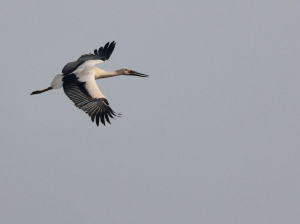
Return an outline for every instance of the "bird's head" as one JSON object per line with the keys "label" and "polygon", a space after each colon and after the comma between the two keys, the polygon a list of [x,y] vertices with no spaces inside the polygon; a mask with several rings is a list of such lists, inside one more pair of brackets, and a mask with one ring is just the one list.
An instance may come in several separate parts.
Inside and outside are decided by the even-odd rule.
{"label": "bird's head", "polygon": [[136,72],[137,71],[130,70],[126,68],[125,68],[121,69],[122,76],[123,75],[129,75],[134,76],[145,77],[149,77],[149,75],[144,74]]}

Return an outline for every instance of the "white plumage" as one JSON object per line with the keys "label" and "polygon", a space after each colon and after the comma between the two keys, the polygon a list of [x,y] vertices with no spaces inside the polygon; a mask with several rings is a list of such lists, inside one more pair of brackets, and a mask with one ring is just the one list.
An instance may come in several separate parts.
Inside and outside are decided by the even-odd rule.
{"label": "white plumage", "polygon": [[53,80],[51,84],[51,86],[53,89],[57,89],[62,88],[63,84],[62,80],[63,76],[62,74],[58,74]]}
{"label": "white plumage", "polygon": [[99,120],[104,126],[106,121],[110,123],[110,118],[118,117],[122,114],[114,113],[105,97],[100,91],[95,80],[98,79],[122,75],[127,75],[143,77],[148,77],[148,75],[142,74],[125,68],[110,72],[102,70],[94,66],[96,64],[101,63],[106,60],[108,60],[115,47],[115,42],[108,43],[105,46],[95,50],[93,54],[86,54],[81,56],[77,61],[68,63],[62,70],[63,74],[59,74],[55,76],[51,84],[51,86],[45,89],[32,92],[30,95],[39,94],[52,89],[59,89],[63,87],[64,91],[69,98],[73,101],[76,106],[86,112],[91,117],[92,121],[96,121],[97,127],[99,124]]}

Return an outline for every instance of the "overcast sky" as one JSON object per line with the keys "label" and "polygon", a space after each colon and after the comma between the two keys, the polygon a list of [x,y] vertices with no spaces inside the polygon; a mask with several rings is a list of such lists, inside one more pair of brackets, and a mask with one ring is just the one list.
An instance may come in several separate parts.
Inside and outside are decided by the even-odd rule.
{"label": "overcast sky", "polygon": [[[265,224],[300,223],[300,99],[299,54],[300,36],[300,2],[287,0],[221,1],[156,1],[95,1],[87,0],[79,2],[67,0],[37,1],[6,0],[1,3],[0,22],[1,108],[0,125],[0,223],[11,224],[80,224],[84,223],[95,224],[231,224],[235,223],[252,224]],[[149,78],[129,77],[116,77],[97,81],[100,91],[105,95],[114,111],[122,113],[122,117],[112,121],[111,125],[97,127],[84,112],[75,107],[62,90],[52,90],[40,95],[29,96],[32,91],[47,88],[55,75],[59,74],[65,64],[113,40],[118,44],[109,60],[97,66],[110,72],[125,67],[151,76]]]}

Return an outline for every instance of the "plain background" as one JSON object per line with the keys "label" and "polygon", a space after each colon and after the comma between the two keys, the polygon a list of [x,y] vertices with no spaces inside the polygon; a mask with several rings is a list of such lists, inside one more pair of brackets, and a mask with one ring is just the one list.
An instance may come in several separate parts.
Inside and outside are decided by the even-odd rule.
{"label": "plain background", "polygon": [[[60,0],[44,1],[9,0],[1,2],[0,25],[0,58],[1,72],[0,95],[1,99],[0,136],[0,222],[5,224],[100,223],[129,224],[196,224],[200,223],[225,224],[239,223],[248,224],[300,223],[300,155],[299,84],[300,2],[287,0],[219,1],[161,1],[156,0],[146,1],[80,1]],[[128,77],[118,77],[96,81],[115,112],[123,113],[122,118],[112,121],[112,125],[96,126],[84,112],[76,108],[61,89],[33,96],[29,95],[32,91],[47,88],[66,63],[77,59],[81,54],[88,53],[114,39],[118,43],[109,61],[97,66],[109,71],[124,67],[150,75],[150,78]]]}

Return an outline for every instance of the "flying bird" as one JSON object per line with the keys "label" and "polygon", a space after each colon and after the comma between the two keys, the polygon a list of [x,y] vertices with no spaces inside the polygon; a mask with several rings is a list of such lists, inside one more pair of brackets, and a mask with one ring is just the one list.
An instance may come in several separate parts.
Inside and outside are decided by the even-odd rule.
{"label": "flying bird", "polygon": [[63,87],[65,94],[74,102],[75,106],[87,113],[91,118],[92,122],[96,122],[97,126],[99,126],[99,120],[104,126],[106,121],[110,124],[110,118],[119,117],[122,115],[113,111],[104,95],[100,91],[95,80],[98,79],[122,75],[144,77],[149,77],[147,75],[125,68],[110,72],[102,70],[94,66],[96,64],[101,63],[109,59],[116,45],[115,41],[109,42],[103,47],[94,50],[94,54],[85,54],[79,57],[77,61],[67,63],[62,70],[62,74],[58,74],[53,80],[50,87],[43,90],[38,90],[31,93],[31,95],[38,94],[54,89],[59,89]]}

